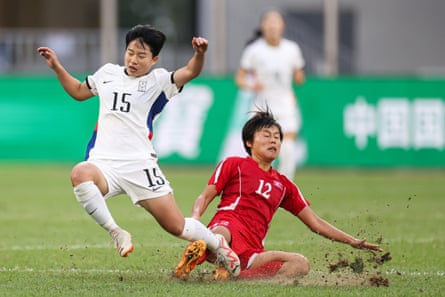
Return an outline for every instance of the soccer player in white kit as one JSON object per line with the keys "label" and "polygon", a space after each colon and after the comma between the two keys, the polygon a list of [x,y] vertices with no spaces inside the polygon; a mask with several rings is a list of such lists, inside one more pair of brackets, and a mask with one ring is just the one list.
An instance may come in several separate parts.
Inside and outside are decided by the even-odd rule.
{"label": "soccer player in white kit", "polygon": [[99,116],[96,128],[88,147],[86,160],[76,165],[72,170],[71,179],[76,198],[88,214],[111,235],[121,256],[126,257],[134,250],[130,234],[118,226],[107,207],[106,199],[124,193],[130,197],[133,203],[146,209],[166,231],[173,235],[189,241],[204,240],[212,250],[219,255],[220,264],[235,276],[239,274],[239,258],[231,251],[223,236],[216,236],[197,220],[192,218],[185,218],[175,201],[172,188],[158,165],[156,154],[151,142],[154,121],[169,100],[180,91],[185,84],[200,74],[204,64],[208,41],[201,37],[194,37],[191,42],[195,53],[185,66],[172,72],[162,68],[150,70],[158,61],[160,51],[166,39],[162,32],[148,25],[137,25],[126,33],[125,66],[106,64],[82,82],[73,77],[60,63],[54,51],[47,47],[39,47],[36,51],[45,58],[48,65],[55,73],[66,92],[79,102],[99,95]]}
{"label": "soccer player in white kit", "polygon": [[305,79],[304,68],[305,62],[298,44],[283,37],[285,25],[282,15],[278,12],[273,10],[265,13],[261,19],[261,28],[259,37],[246,46],[241,58],[240,67],[236,74],[236,82],[239,87],[256,93],[252,108],[256,111],[270,109],[276,117],[282,127],[284,135],[279,162],[278,170],[292,180],[294,176],[297,160],[295,143],[297,134],[301,127],[301,115],[298,108],[297,99],[292,88],[293,80],[298,84],[303,84]]}

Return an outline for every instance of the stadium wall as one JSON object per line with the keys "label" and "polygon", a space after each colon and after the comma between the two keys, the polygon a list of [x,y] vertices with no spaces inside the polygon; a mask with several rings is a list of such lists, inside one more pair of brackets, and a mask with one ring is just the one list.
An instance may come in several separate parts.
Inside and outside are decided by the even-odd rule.
{"label": "stadium wall", "polygon": [[[359,166],[378,167],[445,167],[445,79],[433,79],[370,77],[343,77],[332,79],[310,77],[304,86],[295,88],[302,112],[303,126],[296,148],[301,165],[343,167]],[[96,123],[98,99],[80,102],[70,99],[52,76],[1,76],[0,84],[0,162],[77,162],[83,159],[86,147]],[[190,84],[167,107],[155,125],[154,144],[162,164],[214,164],[227,155],[244,154],[240,138],[240,130],[248,115],[252,94],[237,90],[231,77],[200,77]]]}

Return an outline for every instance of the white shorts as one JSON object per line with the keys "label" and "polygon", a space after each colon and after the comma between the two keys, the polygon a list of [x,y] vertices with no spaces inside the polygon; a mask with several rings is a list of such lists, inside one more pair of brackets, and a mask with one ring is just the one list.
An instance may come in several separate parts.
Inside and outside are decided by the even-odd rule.
{"label": "white shorts", "polygon": [[283,133],[290,132],[292,132],[297,133],[301,128],[301,116],[298,110],[296,109],[291,108],[287,109],[276,109],[276,111],[272,111],[279,124],[281,125]]}
{"label": "white shorts", "polygon": [[106,199],[122,194],[127,194],[134,204],[138,204],[139,201],[149,199],[161,197],[173,192],[168,180],[165,177],[160,168],[155,160],[123,161],[119,160],[88,160],[87,162],[92,164],[99,168],[107,181],[109,192],[103,197]]}
{"label": "white shorts", "polygon": [[[272,106],[274,107],[268,106],[271,111],[274,117],[280,125],[282,129],[283,133],[290,132],[296,133],[300,131],[302,125],[302,121],[300,111],[296,105],[290,105],[286,106]],[[258,108],[258,105],[254,105],[252,109],[255,110],[266,110],[266,108]]]}

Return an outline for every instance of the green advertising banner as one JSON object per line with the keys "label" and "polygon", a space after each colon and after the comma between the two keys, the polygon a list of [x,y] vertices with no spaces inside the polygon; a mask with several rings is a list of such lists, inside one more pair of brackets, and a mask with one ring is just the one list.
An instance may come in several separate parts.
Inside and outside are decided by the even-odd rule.
{"label": "green advertising banner", "polygon": [[0,77],[0,161],[28,161],[71,162],[81,160],[85,154],[85,148],[95,126],[97,111],[97,99],[82,102],[78,102],[68,96],[54,77]]}
{"label": "green advertising banner", "polygon": [[308,145],[307,164],[313,165],[354,166],[414,166],[441,167],[445,165],[445,80],[400,79],[384,78],[369,79],[349,78],[331,80],[312,79],[298,92],[304,119],[303,135]]}
{"label": "green advertising banner", "polygon": [[[388,167],[402,166],[415,167],[445,167],[445,79],[386,78],[341,78],[331,79],[309,78],[304,86],[295,88],[302,114],[303,126],[296,148],[302,165],[309,166],[365,166]],[[78,103],[66,94],[53,76],[43,77],[0,77],[0,161],[11,161],[78,162],[83,159],[87,143],[95,126],[97,111],[97,98]],[[186,86],[181,94],[173,98],[155,124],[153,143],[163,164],[214,164],[227,155],[243,154],[240,131],[247,117],[253,94],[237,90],[232,77],[201,77]]]}

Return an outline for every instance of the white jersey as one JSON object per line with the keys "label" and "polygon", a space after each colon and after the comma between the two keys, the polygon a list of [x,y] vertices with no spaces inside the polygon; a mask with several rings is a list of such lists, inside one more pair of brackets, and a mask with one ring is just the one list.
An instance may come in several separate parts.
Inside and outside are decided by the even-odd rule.
{"label": "white jersey", "polygon": [[295,70],[303,69],[305,63],[300,48],[297,43],[283,38],[278,46],[270,46],[263,38],[259,38],[244,49],[240,64],[241,68],[253,73],[256,79],[263,85],[264,89],[257,95],[253,106],[264,110],[267,105],[278,118],[280,113],[291,111],[296,112],[296,98],[294,94],[292,86],[293,82],[293,74]]}
{"label": "white jersey", "polygon": [[139,160],[156,159],[156,154],[151,142],[153,131],[153,123],[164,107],[168,100],[179,92],[173,81],[171,72],[161,68],[153,70],[146,75],[139,77],[131,77],[126,74],[123,66],[111,64],[106,64],[95,73],[87,77],[87,83],[94,95],[99,95],[99,113],[97,125],[89,144],[86,159],[91,160],[99,159],[120,160]]}

